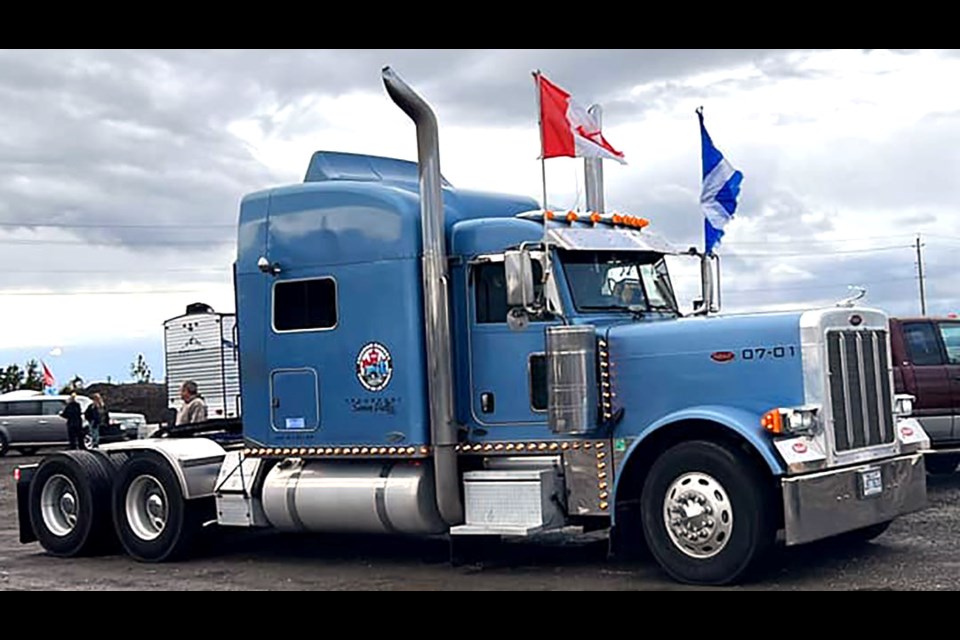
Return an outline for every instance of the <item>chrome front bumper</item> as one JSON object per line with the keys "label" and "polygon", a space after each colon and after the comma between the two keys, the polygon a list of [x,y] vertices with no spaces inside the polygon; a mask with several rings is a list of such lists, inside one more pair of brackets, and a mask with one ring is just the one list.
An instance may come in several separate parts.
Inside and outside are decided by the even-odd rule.
{"label": "chrome front bumper", "polygon": [[[904,514],[922,509],[927,505],[925,467],[922,452],[845,468],[783,478],[782,483],[786,544],[793,545],[814,541],[893,519]],[[882,479],[882,493],[864,497],[861,487],[862,472],[880,468]]]}

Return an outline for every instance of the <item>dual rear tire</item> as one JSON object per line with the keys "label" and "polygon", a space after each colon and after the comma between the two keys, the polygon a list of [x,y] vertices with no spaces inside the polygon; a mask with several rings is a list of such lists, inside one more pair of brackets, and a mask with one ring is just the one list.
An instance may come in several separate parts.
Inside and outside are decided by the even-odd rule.
{"label": "dual rear tire", "polygon": [[131,557],[144,562],[160,562],[180,559],[187,553],[206,521],[216,517],[214,498],[184,499],[179,480],[167,462],[150,454],[128,457],[124,454],[110,456],[98,451],[70,451],[49,456],[40,464],[32,481],[28,501],[31,524],[39,542],[52,555],[63,557],[92,555],[122,547]]}
{"label": "dual rear tire", "polygon": [[129,459],[119,470],[113,493],[113,515],[115,530],[124,549],[131,557],[144,562],[161,562],[181,559],[186,555],[202,530],[205,521],[216,518],[214,497],[184,500],[180,483],[169,464],[152,456],[141,456]]}

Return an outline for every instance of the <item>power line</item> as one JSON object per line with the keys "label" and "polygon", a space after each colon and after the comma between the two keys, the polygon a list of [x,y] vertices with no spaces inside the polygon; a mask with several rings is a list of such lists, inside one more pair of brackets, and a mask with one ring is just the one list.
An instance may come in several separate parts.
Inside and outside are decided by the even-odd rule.
{"label": "power line", "polygon": [[197,241],[181,240],[174,241],[158,240],[146,242],[112,241],[101,241],[97,239],[71,240],[45,240],[23,239],[0,239],[0,244],[27,245],[56,245],[89,246],[116,246],[120,248],[134,246],[211,246],[233,244],[234,239]]}
{"label": "power line", "polygon": [[28,270],[12,269],[0,267],[0,275],[9,274],[115,274],[140,273],[218,273],[230,271],[227,267],[196,268],[150,269],[117,269],[91,270],[75,269],[53,270]]}
{"label": "power line", "polygon": [[41,223],[30,221],[16,222],[4,221],[0,221],[0,227],[32,227],[55,228],[113,228],[136,229],[142,228],[149,229],[158,228],[187,229],[194,230],[200,228],[235,228],[236,224],[201,224],[189,223],[189,225],[182,224],[131,224],[109,223]]}
{"label": "power line", "polygon": [[779,240],[757,241],[735,241],[731,240],[725,242],[726,246],[750,246],[755,245],[760,246],[772,244],[831,244],[847,242],[852,242],[868,240],[888,240],[901,238],[914,237],[914,234],[896,234],[898,235],[861,237],[855,237],[817,240],[808,239],[796,240]]}
{"label": "power line", "polygon": [[[759,288],[731,289],[724,290],[724,293],[744,293],[807,290],[815,290],[844,287],[852,283],[863,285],[881,285],[893,282],[901,282],[914,281],[916,277],[898,277],[883,280],[867,281],[852,281],[849,283],[830,283],[811,285],[785,286],[779,286]],[[925,278],[930,280],[930,275]]]}
{"label": "power line", "polygon": [[914,249],[913,245],[897,245],[893,246],[877,247],[866,249],[858,249],[818,252],[782,253],[730,253],[728,257],[749,258],[762,258],[801,257],[847,254],[868,253],[879,251],[884,251],[902,249]]}
{"label": "power line", "polygon": [[124,290],[102,291],[45,291],[41,292],[29,291],[25,292],[17,291],[4,291],[0,290],[0,296],[16,297],[23,296],[75,296],[79,295],[86,296],[111,295],[145,295],[164,294],[193,293],[203,291],[207,289],[195,288],[185,289],[163,290],[159,289],[147,290]]}

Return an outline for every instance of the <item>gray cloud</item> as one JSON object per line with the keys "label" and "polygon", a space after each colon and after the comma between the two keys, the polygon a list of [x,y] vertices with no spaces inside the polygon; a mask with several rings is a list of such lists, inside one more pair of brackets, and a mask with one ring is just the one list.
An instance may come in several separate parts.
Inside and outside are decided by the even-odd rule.
{"label": "gray cloud", "polygon": [[[283,124],[268,115],[312,95],[336,96],[358,91],[382,94],[379,67],[389,63],[434,104],[444,123],[477,126],[531,123],[534,95],[530,72],[538,68],[585,103],[602,101],[608,123],[637,121],[650,111],[669,111],[682,101],[740,92],[789,78],[816,81],[819,75],[803,67],[804,53],[770,50],[581,50],[91,51],[6,51],[0,52],[0,221],[78,224],[165,224],[173,228],[147,230],[134,228],[16,230],[23,244],[0,244],[0,289],[14,280],[22,285],[67,287],[69,276],[8,272],[14,264],[20,271],[70,267],[120,272],[137,281],[165,287],[223,276],[161,271],[152,275],[135,271],[149,265],[168,270],[229,265],[239,196],[278,181],[225,127],[234,120],[258,116],[267,135]],[[740,147],[735,162],[747,175],[738,218],[757,224],[756,241],[792,241],[771,247],[826,251],[843,247],[811,243],[815,235],[831,228],[836,211],[901,213],[905,232],[931,231],[956,215],[960,112],[935,112],[888,140],[825,140],[822,153],[791,161],[790,149]],[[773,303],[843,296],[847,282],[872,282],[872,301],[892,309],[913,306],[910,251],[781,259],[812,273],[815,280],[778,282],[769,272],[780,260],[736,256],[749,250],[730,243],[724,263],[728,304],[755,302],[762,297],[734,290],[765,290],[761,300]],[[702,245],[702,220],[697,209],[698,175],[688,165],[646,168],[629,184],[611,184],[608,199],[655,219],[656,228],[680,245]],[[955,246],[942,239],[942,251],[931,242],[928,261],[931,299],[946,309],[957,300],[945,276],[956,270]],[[745,79],[732,75],[703,87],[685,82],[692,75],[744,66],[757,71]],[[72,242],[111,242],[116,248],[105,252],[77,244],[30,245],[30,238]],[[86,283],[111,282],[112,274],[88,274],[78,280]],[[779,120],[783,127],[802,123],[798,116]],[[630,88],[646,86],[640,97],[629,96]],[[0,224],[0,239],[14,231]],[[825,289],[799,288],[823,282]],[[814,222],[798,226],[801,215]],[[753,245],[752,253],[771,250]]]}

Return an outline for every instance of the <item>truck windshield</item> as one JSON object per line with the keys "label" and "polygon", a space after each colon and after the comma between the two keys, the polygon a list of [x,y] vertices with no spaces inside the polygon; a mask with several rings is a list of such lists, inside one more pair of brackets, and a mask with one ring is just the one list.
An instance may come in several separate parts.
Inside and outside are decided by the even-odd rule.
{"label": "truck windshield", "polygon": [[634,312],[659,311],[679,313],[663,256],[657,253],[643,252],[593,252],[560,250],[559,254],[576,310],[582,312],[620,310]]}

